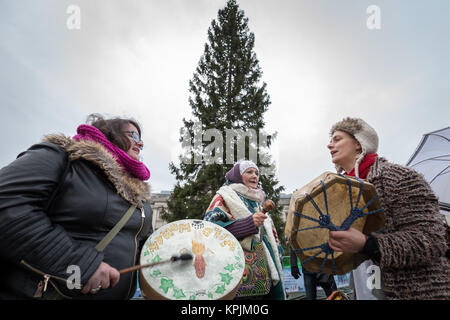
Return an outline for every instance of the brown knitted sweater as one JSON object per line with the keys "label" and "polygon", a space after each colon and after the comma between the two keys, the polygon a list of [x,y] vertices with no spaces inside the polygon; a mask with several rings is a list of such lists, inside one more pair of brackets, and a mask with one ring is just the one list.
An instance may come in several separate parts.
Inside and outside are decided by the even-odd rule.
{"label": "brown knitted sweater", "polygon": [[377,158],[367,176],[367,180],[375,186],[386,215],[386,224],[384,233],[376,235],[381,255],[380,260],[375,262],[380,265],[385,292],[387,299],[450,299],[450,261],[445,255],[448,248],[445,226],[439,217],[439,211],[438,200],[423,176],[412,169],[399,165],[390,163],[385,158]]}

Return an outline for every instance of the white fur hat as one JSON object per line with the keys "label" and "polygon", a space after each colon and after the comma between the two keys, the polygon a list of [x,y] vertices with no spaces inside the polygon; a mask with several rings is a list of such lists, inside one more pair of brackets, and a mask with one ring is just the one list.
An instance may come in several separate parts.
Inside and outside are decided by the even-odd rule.
{"label": "white fur hat", "polygon": [[[355,164],[355,173],[356,177],[359,177],[359,165],[366,154],[372,154],[377,152],[378,148],[378,144],[379,140],[376,131],[368,124],[363,120],[359,118],[352,118],[348,117],[333,125],[330,131],[330,136],[332,136],[335,131],[343,131],[349,134],[353,137],[360,143],[362,151],[358,157]],[[340,166],[336,165],[337,172],[344,171]]]}

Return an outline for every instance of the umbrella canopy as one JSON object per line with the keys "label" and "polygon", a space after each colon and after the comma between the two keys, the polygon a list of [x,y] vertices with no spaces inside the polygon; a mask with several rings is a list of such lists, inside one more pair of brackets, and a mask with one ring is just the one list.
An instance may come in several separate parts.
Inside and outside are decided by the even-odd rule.
{"label": "umbrella canopy", "polygon": [[426,179],[439,199],[441,213],[450,216],[450,126],[424,135],[418,147],[407,163],[407,166],[423,174]]}

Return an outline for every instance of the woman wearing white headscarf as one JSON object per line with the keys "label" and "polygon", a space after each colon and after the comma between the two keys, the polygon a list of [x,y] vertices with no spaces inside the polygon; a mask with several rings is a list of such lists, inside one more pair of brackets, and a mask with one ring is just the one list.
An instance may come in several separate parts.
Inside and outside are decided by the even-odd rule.
{"label": "woman wearing white headscarf", "polygon": [[278,249],[279,240],[275,227],[270,216],[262,211],[262,204],[264,200],[264,192],[258,187],[259,177],[259,170],[255,163],[246,160],[236,163],[226,175],[226,183],[218,190],[204,216],[204,220],[216,223],[231,232],[240,242],[244,250],[246,258],[246,266],[243,278],[237,294],[237,298],[248,299],[254,298],[271,299],[286,299],[283,284],[283,276]]}

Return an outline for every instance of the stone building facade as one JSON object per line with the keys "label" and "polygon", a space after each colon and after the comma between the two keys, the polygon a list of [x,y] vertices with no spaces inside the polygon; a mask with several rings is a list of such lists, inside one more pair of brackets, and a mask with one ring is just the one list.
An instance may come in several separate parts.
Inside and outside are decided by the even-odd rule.
{"label": "stone building facade", "polygon": [[[152,198],[151,198],[150,202],[153,212],[153,217],[152,221],[154,230],[156,230],[167,223],[167,222],[162,219],[161,214],[164,210],[168,210],[167,202],[171,194],[171,191],[161,191],[161,193],[156,193],[152,194]],[[280,203],[283,207],[283,220],[285,221],[287,215],[289,204],[291,194],[280,194]]]}
{"label": "stone building facade", "polygon": [[161,191],[161,193],[153,193],[150,202],[151,208],[152,206],[153,214],[152,223],[154,231],[156,230],[167,223],[167,222],[162,219],[161,214],[164,210],[168,211],[168,208],[167,203],[171,194],[171,191]]}

